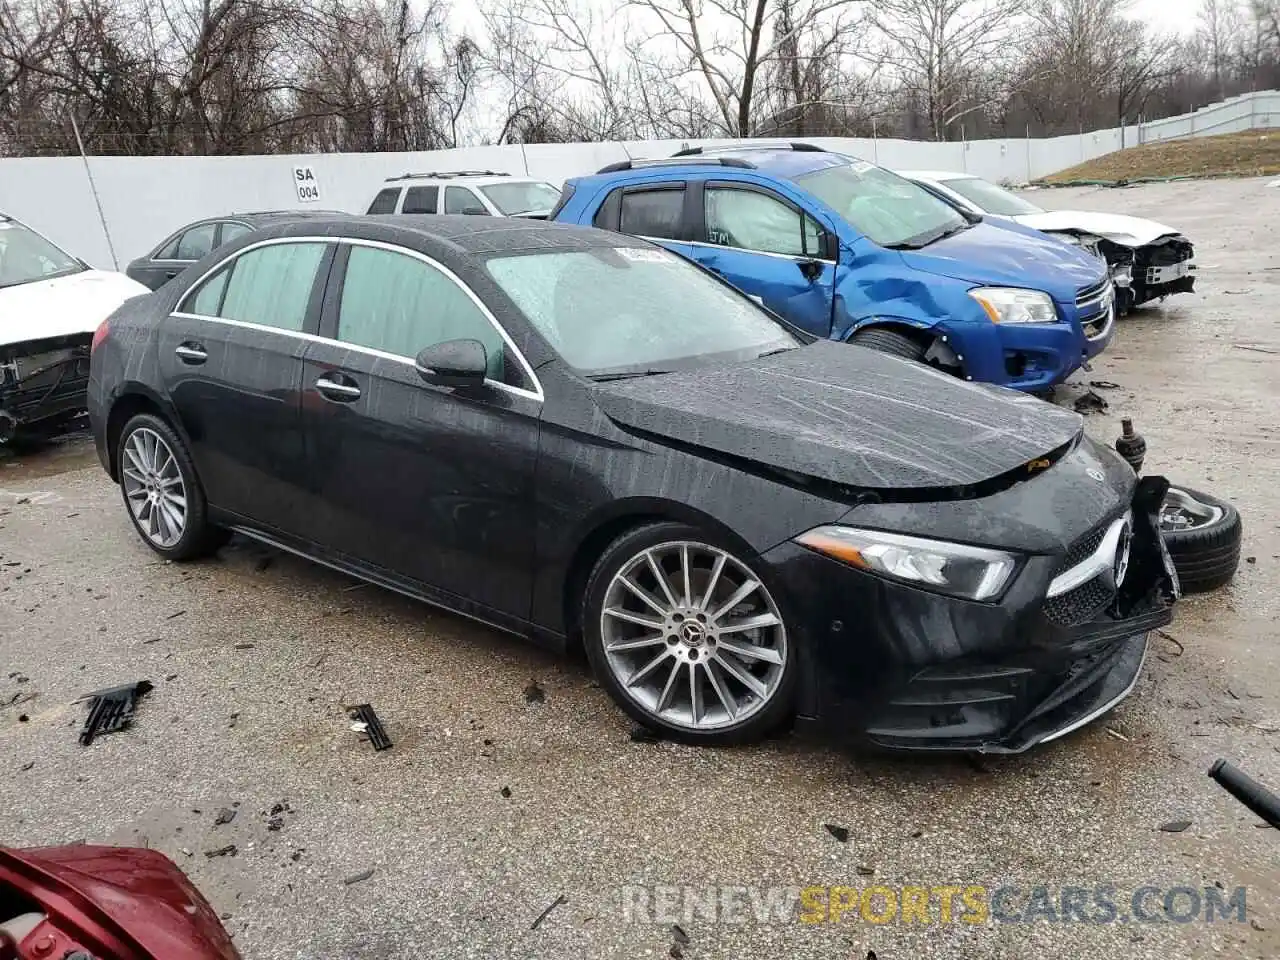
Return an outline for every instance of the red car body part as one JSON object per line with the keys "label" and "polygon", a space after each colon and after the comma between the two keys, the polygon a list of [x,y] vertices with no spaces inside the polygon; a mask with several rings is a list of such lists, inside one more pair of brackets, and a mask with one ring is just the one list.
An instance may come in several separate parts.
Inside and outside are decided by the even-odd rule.
{"label": "red car body part", "polygon": [[[58,960],[80,953],[83,960],[242,960],[237,950],[210,905],[172,861],[154,850],[83,845],[20,849],[0,848],[0,932],[0,960]],[[17,908],[17,916],[5,916]]]}

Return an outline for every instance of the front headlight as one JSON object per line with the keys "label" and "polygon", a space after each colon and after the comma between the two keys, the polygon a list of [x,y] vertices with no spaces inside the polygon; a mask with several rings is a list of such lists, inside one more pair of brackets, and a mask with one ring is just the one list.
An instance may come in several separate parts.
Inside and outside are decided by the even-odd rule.
{"label": "front headlight", "polygon": [[1009,324],[1024,323],[1056,323],[1059,319],[1052,300],[1047,294],[1040,291],[1020,288],[980,287],[969,291],[969,296],[980,304],[992,322]]}
{"label": "front headlight", "polygon": [[922,586],[971,600],[987,600],[999,594],[1009,581],[1016,567],[1016,558],[1007,552],[957,543],[838,525],[827,525],[815,528],[795,538],[801,545],[855,566],[889,578]]}

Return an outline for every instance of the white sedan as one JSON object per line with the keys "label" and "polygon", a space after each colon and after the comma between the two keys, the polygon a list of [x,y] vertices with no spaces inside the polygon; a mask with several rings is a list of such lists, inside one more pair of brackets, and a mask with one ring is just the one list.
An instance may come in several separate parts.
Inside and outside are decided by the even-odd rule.
{"label": "white sedan", "polygon": [[933,171],[897,171],[899,175],[919,184],[951,204],[973,213],[1008,219],[1085,247],[1108,263],[1117,292],[1117,306],[1121,313],[1150,300],[1193,290],[1195,279],[1194,249],[1190,241],[1177,230],[1154,221],[1126,215],[1069,210],[1046,211],[998,185],[970,174]]}
{"label": "white sedan", "polygon": [[21,222],[0,214],[0,445],[10,441],[19,430],[47,430],[85,410],[91,340],[99,324],[128,298],[149,293],[147,288],[120,273],[94,270]]}

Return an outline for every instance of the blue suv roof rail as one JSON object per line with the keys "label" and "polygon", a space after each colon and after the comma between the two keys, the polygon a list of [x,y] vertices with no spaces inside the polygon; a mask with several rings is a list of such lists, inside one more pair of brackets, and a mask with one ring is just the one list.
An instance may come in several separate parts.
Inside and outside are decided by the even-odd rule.
{"label": "blue suv roof rail", "polygon": [[672,155],[673,158],[693,156],[709,155],[714,152],[725,151],[754,150],[772,150],[789,148],[794,151],[801,152],[828,152],[823,148],[817,145],[803,142],[791,142],[785,146],[777,143],[759,143],[705,148],[701,146],[685,148]]}
{"label": "blue suv roof rail", "polygon": [[729,157],[722,158],[714,157],[694,157],[687,159],[676,159],[670,158],[627,160],[610,164],[596,171],[597,175],[642,168],[650,166],[677,165],[685,165],[691,163],[705,163],[722,166],[746,169],[756,169],[755,165],[745,160]]}

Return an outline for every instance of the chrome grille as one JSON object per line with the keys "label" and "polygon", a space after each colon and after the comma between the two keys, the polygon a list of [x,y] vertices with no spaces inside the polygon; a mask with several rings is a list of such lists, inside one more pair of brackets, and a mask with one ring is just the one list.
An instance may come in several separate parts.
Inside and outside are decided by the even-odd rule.
{"label": "chrome grille", "polygon": [[1107,531],[1110,521],[1100,525],[1072,544],[1067,553],[1054,572],[1055,576],[1075,566],[1093,554],[1099,546]]}
{"label": "chrome grille", "polygon": [[1115,598],[1115,591],[1106,585],[1102,577],[1096,577],[1072,590],[1047,600],[1044,606],[1044,613],[1048,619],[1062,626],[1072,626],[1089,621]]}
{"label": "chrome grille", "polygon": [[1107,335],[1114,320],[1114,294],[1110,279],[1080,290],[1076,299],[1077,311],[1079,322],[1087,339],[1095,340]]}

